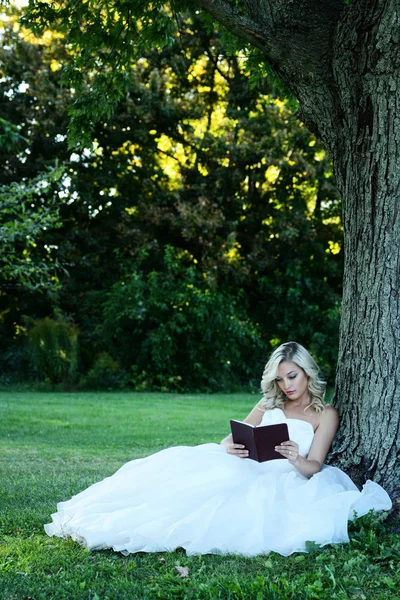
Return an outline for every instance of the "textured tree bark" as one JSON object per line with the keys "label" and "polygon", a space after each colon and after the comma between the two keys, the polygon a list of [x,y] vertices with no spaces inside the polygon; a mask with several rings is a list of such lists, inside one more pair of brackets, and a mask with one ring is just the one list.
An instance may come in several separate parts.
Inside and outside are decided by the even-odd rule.
{"label": "textured tree bark", "polygon": [[332,454],[333,462],[346,470],[359,485],[369,478],[381,483],[393,498],[400,497],[400,157],[400,0],[355,0],[348,6],[337,0],[245,0],[247,14],[243,15],[227,0],[198,0],[197,4],[237,35],[261,49],[284,82],[300,101],[299,117],[322,139],[333,158],[335,174],[343,199],[344,250],[345,254],[344,287],[335,401],[341,417],[341,425]]}
{"label": "textured tree bark", "polygon": [[340,345],[338,361],[336,403],[341,413],[341,429],[334,448],[334,458],[341,466],[350,470],[360,483],[369,477],[380,483],[394,496],[400,497],[399,465],[400,421],[400,106],[400,17],[398,0],[377,3],[372,0],[352,5],[339,27],[336,39],[334,70],[341,106],[345,117],[342,122],[342,148],[335,148],[334,156],[335,166],[343,197],[343,214],[345,263]]}

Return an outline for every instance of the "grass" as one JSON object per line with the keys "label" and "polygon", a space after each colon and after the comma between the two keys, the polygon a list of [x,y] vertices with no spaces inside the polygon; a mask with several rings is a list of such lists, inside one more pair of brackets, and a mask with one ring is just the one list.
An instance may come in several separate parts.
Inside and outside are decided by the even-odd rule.
{"label": "grass", "polygon": [[[89,393],[70,394],[52,393],[0,392],[0,600],[124,600],[183,599],[188,600],[241,599],[245,600],[322,599],[400,600],[400,538],[391,529],[394,520],[370,515],[351,525],[351,543],[321,548],[311,546],[309,554],[296,554],[286,558],[276,554],[252,558],[211,556],[187,557],[183,551],[160,554],[138,554],[125,557],[111,551],[89,552],[70,540],[65,541],[45,536],[42,525],[49,521],[57,501],[65,499],[94,482],[111,474],[126,461],[172,445],[218,441],[227,433],[229,418],[242,418],[256,402],[257,397],[250,394],[194,396],[169,394]],[[189,567],[189,576],[181,579],[177,567]]]}

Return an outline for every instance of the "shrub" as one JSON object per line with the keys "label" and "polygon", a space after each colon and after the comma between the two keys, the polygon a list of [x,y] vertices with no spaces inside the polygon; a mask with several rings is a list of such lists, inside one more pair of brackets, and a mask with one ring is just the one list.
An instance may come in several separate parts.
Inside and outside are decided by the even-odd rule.
{"label": "shrub", "polygon": [[29,367],[30,367],[29,354],[25,340],[23,336],[19,336],[16,340],[12,340],[12,343],[5,349],[0,349],[0,385],[3,386],[13,385],[24,382],[28,379]]}
{"label": "shrub", "polygon": [[101,352],[96,358],[92,367],[89,371],[86,376],[81,379],[80,384],[83,387],[89,389],[109,389],[122,388],[127,382],[127,377],[121,368],[118,362],[113,359],[107,352]]}
{"label": "shrub", "polygon": [[76,376],[78,363],[78,330],[76,326],[67,320],[62,318],[52,319],[47,317],[42,319],[34,321],[32,326],[28,332],[30,359],[34,375],[41,381],[52,383],[69,383],[73,382]]}
{"label": "shrub", "polygon": [[262,369],[262,362],[265,351],[256,327],[251,321],[246,311],[246,301],[240,291],[235,295],[215,289],[199,270],[188,254],[167,246],[162,267],[147,274],[138,266],[127,280],[114,286],[108,296],[104,309],[103,340],[112,353],[126,370],[132,372],[132,382],[136,389],[187,390],[197,390],[208,391],[246,385],[254,377],[259,379]]}

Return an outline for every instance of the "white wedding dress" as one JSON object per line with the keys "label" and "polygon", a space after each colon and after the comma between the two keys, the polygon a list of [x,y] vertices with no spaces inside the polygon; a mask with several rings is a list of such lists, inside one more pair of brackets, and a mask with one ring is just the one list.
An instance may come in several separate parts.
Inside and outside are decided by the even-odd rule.
{"label": "white wedding dress", "polygon": [[[44,526],[48,536],[70,537],[90,549],[111,548],[122,553],[171,551],[179,547],[184,548],[188,555],[214,553],[237,553],[248,556],[274,551],[284,555],[306,550],[306,542],[311,541],[321,545],[348,541],[347,520],[366,514],[371,508],[378,511],[391,509],[390,497],[378,484],[368,480],[361,493],[345,473],[338,468],[327,466],[308,480],[285,459],[260,463],[230,455],[219,444],[209,443],[193,447],[172,447],[145,458],[128,462],[113,475],[93,485],[65,502],[58,504],[58,512],[52,515],[53,522]],[[287,422],[290,438],[299,444],[301,455],[307,456],[314,436],[312,425],[302,420],[287,418],[280,408],[264,412],[262,424]]]}

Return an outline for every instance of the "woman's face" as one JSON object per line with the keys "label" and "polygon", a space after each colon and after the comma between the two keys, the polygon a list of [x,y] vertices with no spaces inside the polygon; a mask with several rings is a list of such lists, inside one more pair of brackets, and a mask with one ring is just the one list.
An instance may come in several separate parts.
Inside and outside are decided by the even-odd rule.
{"label": "woman's face", "polygon": [[308,401],[309,399],[308,386],[308,379],[303,369],[294,363],[292,362],[283,361],[279,365],[276,380],[277,384],[287,397],[289,400],[299,402],[303,400]]}

